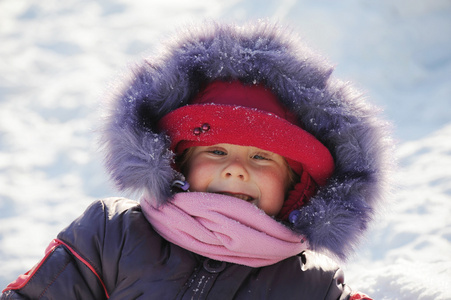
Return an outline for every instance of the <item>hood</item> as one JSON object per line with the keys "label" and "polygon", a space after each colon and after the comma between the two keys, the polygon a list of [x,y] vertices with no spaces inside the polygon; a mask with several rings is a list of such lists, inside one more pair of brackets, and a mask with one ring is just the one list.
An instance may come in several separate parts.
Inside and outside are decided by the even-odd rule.
{"label": "hood", "polygon": [[273,92],[298,119],[302,126],[326,146],[332,154],[335,164],[334,172],[328,181],[307,204],[297,211],[290,228],[306,236],[313,250],[330,253],[344,260],[352,252],[375,215],[377,207],[383,202],[390,162],[392,144],[388,136],[387,123],[379,117],[379,110],[366,102],[359,91],[355,90],[352,86],[333,77],[333,68],[325,59],[309,50],[299,39],[286,28],[264,22],[250,23],[245,26],[208,22],[198,27],[191,27],[181,32],[163,46],[160,54],[142,60],[121,77],[107,97],[101,141],[105,152],[105,166],[119,190],[136,194],[146,193],[163,205],[172,198],[171,183],[180,176],[172,167],[174,156],[169,149],[170,141],[164,133],[158,132],[157,123],[164,115],[186,104],[207,83],[217,80],[238,80],[248,83],[262,83]]}

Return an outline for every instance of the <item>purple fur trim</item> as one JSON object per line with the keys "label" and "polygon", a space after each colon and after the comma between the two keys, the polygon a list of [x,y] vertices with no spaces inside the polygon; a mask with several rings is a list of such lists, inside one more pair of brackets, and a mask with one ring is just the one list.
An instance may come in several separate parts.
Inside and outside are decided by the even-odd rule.
{"label": "purple fur trim", "polygon": [[365,102],[360,94],[349,85],[332,77],[333,68],[322,58],[309,50],[292,34],[284,28],[262,22],[252,23],[244,27],[210,22],[183,32],[170,44],[165,45],[164,51],[160,57],[149,58],[135,67],[129,77],[124,77],[109,98],[108,112],[103,130],[102,141],[106,154],[106,166],[117,186],[122,190],[139,193],[148,192],[163,204],[171,198],[171,184],[178,174],[172,169],[173,155],[168,150],[168,141],[164,134],[157,132],[155,125],[162,116],[188,102],[202,84],[218,79],[237,79],[247,82],[263,82],[297,115],[303,126],[329,148],[335,160],[336,168],[327,185],[321,188],[308,204],[292,215],[292,229],[306,235],[314,249],[328,251],[343,259],[351,253],[374,216],[377,206],[381,204],[386,190],[386,179],[391,163],[389,154],[392,147],[388,135],[387,124],[379,118],[377,109]]}

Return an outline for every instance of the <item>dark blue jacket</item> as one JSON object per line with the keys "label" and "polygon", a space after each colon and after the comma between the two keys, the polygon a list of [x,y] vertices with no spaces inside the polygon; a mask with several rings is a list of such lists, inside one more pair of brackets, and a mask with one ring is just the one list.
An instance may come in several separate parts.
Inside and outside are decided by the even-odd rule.
{"label": "dark blue jacket", "polygon": [[343,283],[343,272],[328,259],[313,252],[307,251],[273,265],[259,268],[215,261],[195,254],[166,241],[155,232],[144,216],[138,203],[134,201],[120,198],[109,198],[92,204],[83,214],[59,234],[49,247],[43,260],[26,275],[8,286],[0,299],[162,299],[347,299],[351,299],[351,289]]}

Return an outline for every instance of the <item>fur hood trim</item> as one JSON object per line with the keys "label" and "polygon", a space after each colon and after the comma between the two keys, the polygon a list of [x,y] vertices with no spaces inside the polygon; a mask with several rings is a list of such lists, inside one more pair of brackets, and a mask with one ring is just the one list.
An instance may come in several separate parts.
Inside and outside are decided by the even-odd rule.
{"label": "fur hood trim", "polygon": [[171,184],[178,175],[172,168],[173,153],[168,150],[170,142],[167,136],[157,130],[157,122],[167,113],[186,104],[199,90],[203,84],[219,79],[228,80],[238,79],[246,83],[263,83],[275,93],[280,99],[299,119],[304,129],[311,133],[329,149],[335,161],[335,170],[330,179],[307,204],[296,212],[291,229],[306,236],[313,250],[332,253],[343,260],[350,254],[373,218],[377,208],[384,198],[392,144],[388,136],[387,123],[380,119],[378,109],[368,104],[352,86],[333,77],[333,68],[328,62],[305,47],[299,39],[285,28],[263,22],[256,22],[241,26],[211,22],[207,22],[198,27],[191,27],[166,44],[159,56],[150,57],[135,65],[130,72],[122,77],[108,97],[108,102],[102,136],[106,167],[119,190],[140,194],[144,193],[153,197],[163,204],[172,198]]}

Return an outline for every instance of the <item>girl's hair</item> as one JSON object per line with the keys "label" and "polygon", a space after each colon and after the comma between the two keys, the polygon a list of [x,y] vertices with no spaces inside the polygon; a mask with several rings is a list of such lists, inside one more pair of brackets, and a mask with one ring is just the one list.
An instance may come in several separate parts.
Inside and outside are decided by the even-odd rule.
{"label": "girl's hair", "polygon": [[185,149],[182,153],[182,154],[177,155],[175,159],[175,163],[178,169],[184,175],[187,173],[188,163],[193,153],[195,148],[193,147],[189,147],[191,148]]}
{"label": "girl's hair", "polygon": [[[187,149],[180,155],[179,155],[175,158],[175,162],[177,167],[184,176],[187,173],[189,165],[189,161],[194,151],[195,147],[191,147]],[[288,181],[286,187],[287,187],[286,191],[288,192],[289,191],[293,188],[296,183],[298,183],[300,179],[300,175],[296,174],[285,159],[284,160],[284,161],[288,171]]]}

